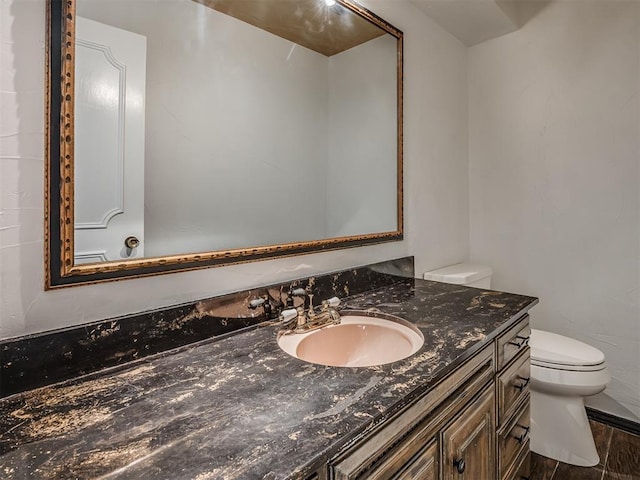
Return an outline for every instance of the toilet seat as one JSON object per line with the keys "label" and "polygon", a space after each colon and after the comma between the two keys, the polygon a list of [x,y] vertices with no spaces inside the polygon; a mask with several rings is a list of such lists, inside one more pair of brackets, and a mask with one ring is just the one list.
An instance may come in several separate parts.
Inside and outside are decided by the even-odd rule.
{"label": "toilet seat", "polygon": [[549,332],[532,329],[529,343],[531,350],[531,364],[540,367],[559,370],[576,371],[598,371],[606,368],[606,364],[604,354],[599,350],[593,347],[577,340]]}
{"label": "toilet seat", "polygon": [[531,386],[533,390],[561,396],[572,395],[579,395],[584,396],[596,394],[603,390],[610,380],[610,373],[607,367],[594,371],[580,371],[541,367],[533,364],[531,366]]}
{"label": "toilet seat", "polygon": [[534,360],[532,357],[531,361],[531,365],[550,369],[567,371],[582,372],[588,372],[604,370],[607,367],[605,362],[593,365],[569,365],[557,363]]}

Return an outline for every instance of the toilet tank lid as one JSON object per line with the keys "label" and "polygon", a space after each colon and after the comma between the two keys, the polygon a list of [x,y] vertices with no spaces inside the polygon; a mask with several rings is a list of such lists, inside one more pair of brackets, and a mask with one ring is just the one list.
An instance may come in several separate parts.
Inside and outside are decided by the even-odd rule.
{"label": "toilet tank lid", "polygon": [[586,366],[602,364],[605,360],[604,354],[598,349],[575,339],[549,332],[540,330],[532,329],[529,344],[531,349],[530,354],[532,360],[553,364],[569,366]]}
{"label": "toilet tank lid", "polygon": [[426,280],[438,281],[453,284],[466,285],[490,276],[494,273],[491,268],[484,265],[468,263],[461,263],[434,270],[425,272],[423,278]]}

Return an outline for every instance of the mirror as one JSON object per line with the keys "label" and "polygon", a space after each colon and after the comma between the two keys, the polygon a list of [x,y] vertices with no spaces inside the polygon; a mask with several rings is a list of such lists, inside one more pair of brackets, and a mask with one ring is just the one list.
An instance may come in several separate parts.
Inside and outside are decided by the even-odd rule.
{"label": "mirror", "polygon": [[48,269],[47,288],[183,270],[402,239],[402,33],[353,1],[336,0],[53,0],[49,1],[48,70],[48,174],[47,211]]}

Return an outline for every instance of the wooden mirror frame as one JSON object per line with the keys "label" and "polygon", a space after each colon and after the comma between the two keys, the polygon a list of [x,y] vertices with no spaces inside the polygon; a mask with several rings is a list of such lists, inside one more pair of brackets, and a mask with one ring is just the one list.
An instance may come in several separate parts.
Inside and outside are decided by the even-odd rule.
{"label": "wooden mirror frame", "polygon": [[370,11],[351,0],[336,0],[344,7],[371,22],[397,39],[397,227],[395,231],[255,247],[86,264],[74,265],[74,72],[75,50],[75,0],[47,0],[45,142],[45,290],[49,289],[132,278],[289,256],[403,240],[403,33]]}

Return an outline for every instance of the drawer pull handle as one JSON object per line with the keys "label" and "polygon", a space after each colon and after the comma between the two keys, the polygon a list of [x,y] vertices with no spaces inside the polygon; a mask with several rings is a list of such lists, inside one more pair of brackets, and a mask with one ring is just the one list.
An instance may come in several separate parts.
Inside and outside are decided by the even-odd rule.
{"label": "drawer pull handle", "polygon": [[510,345],[513,345],[519,348],[520,348],[529,344],[528,343],[530,338],[529,336],[516,335],[515,340],[509,342]]}
{"label": "drawer pull handle", "polygon": [[453,464],[459,474],[465,473],[464,472],[466,468],[466,464],[464,460],[464,459],[453,460]]}
{"label": "drawer pull handle", "polygon": [[517,378],[522,382],[514,385],[514,389],[515,388],[521,392],[527,387],[530,382],[530,377],[525,378],[520,376]]}
{"label": "drawer pull handle", "polygon": [[528,437],[529,432],[531,427],[518,424],[515,426],[520,428],[524,431],[523,432],[520,436],[512,435],[520,444],[524,443]]}

